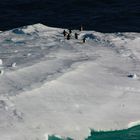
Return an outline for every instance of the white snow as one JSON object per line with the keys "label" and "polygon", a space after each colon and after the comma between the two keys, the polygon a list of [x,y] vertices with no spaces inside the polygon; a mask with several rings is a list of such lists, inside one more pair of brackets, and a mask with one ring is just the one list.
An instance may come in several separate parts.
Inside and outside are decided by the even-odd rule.
{"label": "white snow", "polygon": [[42,140],[48,140],[49,136],[46,132],[44,135],[44,139]]}
{"label": "white snow", "polygon": [[3,75],[4,74],[4,70],[0,70],[0,75]]}
{"label": "white snow", "polygon": [[[117,33],[107,34],[91,31],[84,31],[80,32],[75,30],[72,32],[78,32],[79,36],[79,40],[75,40],[73,36],[71,40],[67,40],[62,36],[63,29],[48,27],[41,24],[36,24],[0,33],[0,57],[3,63],[1,69],[5,72],[0,77],[0,140],[47,140],[49,134],[53,134],[57,136],[70,137],[79,140],[81,140],[88,136],[90,128],[98,130],[122,129],[132,126],[130,122],[134,122],[140,119],[140,82],[139,78],[140,74],[140,33]],[[83,36],[87,39],[86,43],[82,43]],[[132,74],[132,78],[128,77]]]}
{"label": "white snow", "polygon": [[140,120],[134,122],[130,122],[128,125],[128,128],[131,128],[135,126],[140,125]]}
{"label": "white snow", "polygon": [[12,67],[16,67],[16,63],[14,63],[16,62],[12,63],[11,67],[12,65]]}
{"label": "white snow", "polygon": [[0,61],[0,65],[3,65],[3,62],[1,58]]}

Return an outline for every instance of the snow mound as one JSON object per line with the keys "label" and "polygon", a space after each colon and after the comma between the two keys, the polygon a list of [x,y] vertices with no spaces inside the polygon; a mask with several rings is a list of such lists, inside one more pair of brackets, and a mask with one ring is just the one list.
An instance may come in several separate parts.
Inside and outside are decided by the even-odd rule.
{"label": "snow mound", "polygon": [[18,28],[17,29],[13,29],[12,32],[16,34],[23,34],[25,33],[21,30],[23,29]]}
{"label": "snow mound", "polygon": [[3,75],[4,74],[4,70],[0,70],[0,75]]}
{"label": "snow mound", "polygon": [[0,61],[0,65],[3,65],[3,62],[1,58]]}
{"label": "snow mound", "polygon": [[37,24],[32,25],[36,30],[41,31],[42,31],[46,30],[51,27],[48,27],[40,23],[39,23]]}
{"label": "snow mound", "polygon": [[85,38],[89,40],[90,39],[97,39],[97,38],[94,34],[88,33],[90,34],[85,34],[84,37]]}
{"label": "snow mound", "polygon": [[15,63],[17,62],[15,62],[11,64],[11,67],[15,68],[17,64]]}
{"label": "snow mound", "polygon": [[35,28],[35,25],[31,25],[33,26],[26,26],[22,28],[22,31],[26,34],[30,34],[35,32],[39,30],[36,30],[40,28],[38,27],[39,28]]}
{"label": "snow mound", "polygon": [[37,24],[26,26],[19,28],[13,29],[12,32],[16,34],[29,34],[37,32],[40,32],[45,30],[49,28],[48,27],[42,24],[39,23]]}

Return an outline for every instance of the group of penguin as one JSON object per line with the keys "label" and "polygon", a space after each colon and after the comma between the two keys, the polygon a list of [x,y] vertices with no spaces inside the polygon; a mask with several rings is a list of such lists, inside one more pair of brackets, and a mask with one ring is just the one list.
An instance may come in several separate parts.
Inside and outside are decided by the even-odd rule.
{"label": "group of penguin", "polygon": [[[69,28],[68,33],[65,29],[63,32],[64,38],[65,36],[67,40],[70,40],[71,38],[72,30],[70,29]],[[75,40],[76,39],[78,39],[78,35],[80,35],[78,33],[74,33]],[[84,43],[86,42],[86,38],[84,37],[82,40],[83,44]],[[83,29],[83,27],[81,25],[80,31],[84,30]]]}

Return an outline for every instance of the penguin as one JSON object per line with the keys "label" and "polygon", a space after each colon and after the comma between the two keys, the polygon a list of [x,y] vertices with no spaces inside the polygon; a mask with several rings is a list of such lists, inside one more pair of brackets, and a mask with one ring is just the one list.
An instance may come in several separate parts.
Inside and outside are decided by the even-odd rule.
{"label": "penguin", "polygon": [[70,40],[70,36],[71,37],[69,32],[67,35],[67,40]]}
{"label": "penguin", "polygon": [[83,31],[83,26],[81,25],[79,30],[82,31]]}
{"label": "penguin", "polygon": [[72,32],[71,28],[70,30],[69,28],[69,34],[73,33]]}
{"label": "penguin", "polygon": [[86,38],[84,36],[83,41],[84,44],[86,42]]}
{"label": "penguin", "polygon": [[67,33],[64,29],[63,33],[64,37],[68,34]]}

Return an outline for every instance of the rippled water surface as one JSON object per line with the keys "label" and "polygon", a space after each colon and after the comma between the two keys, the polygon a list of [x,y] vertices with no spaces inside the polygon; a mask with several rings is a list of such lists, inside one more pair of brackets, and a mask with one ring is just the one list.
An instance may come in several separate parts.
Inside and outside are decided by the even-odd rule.
{"label": "rippled water surface", "polygon": [[69,28],[78,28],[81,24],[84,25],[85,29],[90,30],[94,30],[104,32],[129,32],[127,31],[136,32],[140,32],[140,0],[64,0],[23,0],[13,0],[15,1],[9,0],[1,0],[0,7],[0,19],[1,21],[0,26],[0,30],[6,30],[17,27],[29,24],[32,24],[40,22],[45,24],[49,26]]}
{"label": "rippled water surface", "polygon": [[[99,132],[95,131],[92,131],[90,136],[84,140],[140,140],[140,126],[136,126],[128,129],[115,131],[108,131],[104,132],[104,131]],[[53,136],[51,136],[50,135],[49,140],[63,140],[63,139]],[[72,140],[71,138],[67,138],[66,140]]]}

